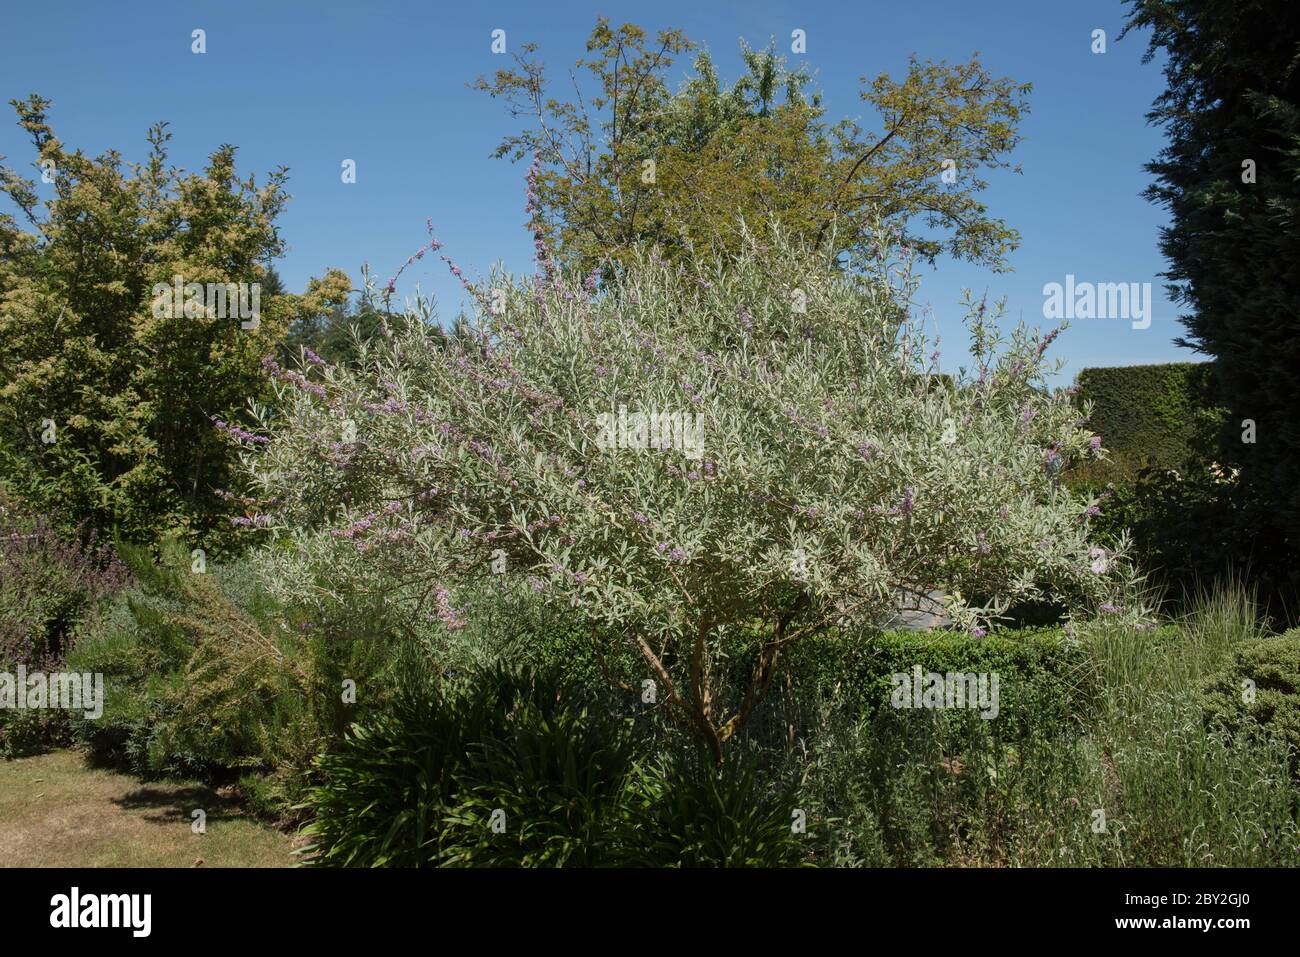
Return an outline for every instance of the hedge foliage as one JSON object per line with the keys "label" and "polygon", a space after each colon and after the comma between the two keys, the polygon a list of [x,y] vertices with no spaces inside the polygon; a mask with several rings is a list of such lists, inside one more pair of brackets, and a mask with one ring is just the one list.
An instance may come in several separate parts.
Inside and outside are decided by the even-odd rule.
{"label": "hedge foliage", "polygon": [[1245,734],[1260,733],[1282,739],[1288,748],[1292,774],[1300,778],[1300,629],[1292,629],[1284,633],[1246,642],[1234,652],[1232,659],[1219,674],[1207,681],[1203,690],[1203,709],[1207,726],[1220,728],[1236,740]]}
{"label": "hedge foliage", "polygon": [[1178,467],[1195,454],[1207,451],[1214,436],[1219,416],[1214,405],[1212,367],[1204,363],[1171,363],[1107,368],[1086,368],[1079,373],[1077,399],[1081,405],[1092,402],[1091,428],[1102,436],[1104,447],[1115,457],[1134,459],[1149,464]]}
{"label": "hedge foliage", "polygon": [[[792,654],[788,700],[814,701],[866,720],[889,708],[893,675],[910,674],[918,664],[924,673],[956,672],[998,674],[1000,702],[996,733],[1005,738],[1048,736],[1067,730],[1092,713],[1096,697],[1095,679],[1078,644],[1070,641],[1059,628],[1001,630],[981,639],[965,633],[897,631],[878,634],[833,633],[810,641]],[[950,724],[966,726],[981,719],[971,710],[944,711],[943,718]]]}

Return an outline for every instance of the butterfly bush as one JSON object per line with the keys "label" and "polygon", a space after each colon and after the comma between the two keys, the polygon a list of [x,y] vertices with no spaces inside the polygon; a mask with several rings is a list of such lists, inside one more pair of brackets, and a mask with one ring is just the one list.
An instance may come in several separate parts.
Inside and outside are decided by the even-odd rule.
{"label": "butterfly bush", "polygon": [[[1015,603],[1060,602],[1074,619],[1139,613],[1125,598],[1135,582],[1123,549],[1102,549],[1088,538],[1095,500],[1082,499],[1057,481],[1069,461],[1103,454],[1066,391],[1046,388],[1046,337],[1022,326],[1006,337],[997,328],[1001,309],[967,300],[971,364],[953,379],[937,376],[937,355],[910,305],[916,286],[905,255],[879,242],[875,259],[849,270],[779,239],[732,259],[670,267],[650,251],[598,282],[551,267],[537,277],[473,283],[474,315],[443,331],[423,301],[390,321],[353,369],[304,362],[303,373],[278,375],[279,408],[262,411],[265,442],[246,442],[246,463],[267,505],[263,523],[277,537],[275,579],[279,591],[307,602],[355,590],[419,595],[428,617],[456,629],[465,619],[449,598],[458,585],[500,572],[640,654],[676,710],[718,749],[735,732],[769,685],[784,648],[806,635],[845,625],[866,633],[891,613],[939,593],[954,626],[979,635]],[[724,709],[717,690],[724,637],[744,628],[760,635],[746,692]],[[659,448],[608,439],[620,411],[689,415],[694,442],[660,429]]]}

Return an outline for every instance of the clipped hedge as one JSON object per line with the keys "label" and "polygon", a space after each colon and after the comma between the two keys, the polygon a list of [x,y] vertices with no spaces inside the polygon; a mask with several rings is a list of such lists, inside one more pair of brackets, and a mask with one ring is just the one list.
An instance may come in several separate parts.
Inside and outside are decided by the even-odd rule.
{"label": "clipped hedge", "polygon": [[1256,734],[1280,739],[1288,747],[1292,774],[1300,779],[1300,627],[1281,634],[1243,643],[1233,654],[1232,659],[1220,673],[1207,681],[1202,692],[1202,707],[1207,727],[1218,728],[1234,738]]}
{"label": "clipped hedge", "polygon": [[1219,417],[1213,401],[1212,365],[1205,363],[1169,363],[1165,364],[1083,369],[1079,375],[1077,400],[1081,407],[1086,400],[1092,403],[1090,425],[1113,456],[1138,460],[1150,464],[1179,467],[1199,450],[1205,449],[1213,435]]}
{"label": "clipped hedge", "polygon": [[[1096,698],[1095,677],[1081,646],[1069,640],[1060,628],[995,631],[983,639],[959,632],[896,631],[870,635],[835,632],[796,644],[787,663],[791,678],[780,694],[784,704],[813,701],[855,718],[870,719],[889,707],[895,674],[911,674],[916,665],[925,673],[994,673],[998,674],[998,716],[985,722],[986,730],[1006,739],[1056,735],[1090,717]],[[954,730],[984,719],[969,709],[947,709],[938,713]]]}

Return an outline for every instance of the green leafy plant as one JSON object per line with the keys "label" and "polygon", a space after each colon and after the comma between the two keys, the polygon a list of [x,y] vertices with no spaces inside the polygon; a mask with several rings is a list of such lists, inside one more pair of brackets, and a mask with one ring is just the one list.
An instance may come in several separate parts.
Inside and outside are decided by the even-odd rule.
{"label": "green leafy plant", "polygon": [[1203,690],[1203,706],[1207,728],[1218,728],[1236,739],[1253,735],[1280,739],[1289,754],[1291,771],[1300,781],[1300,628],[1282,634],[1255,639],[1244,643],[1236,648],[1229,663],[1219,672],[1206,681]]}
{"label": "green leafy plant", "polygon": [[797,864],[807,852],[801,833],[794,828],[802,809],[791,790],[764,774],[756,754],[734,749],[720,767],[703,751],[681,747],[640,765],[633,780],[627,812],[630,834],[625,853],[628,861],[640,866],[669,867],[773,867]]}
{"label": "green leafy plant", "polygon": [[[1020,601],[1055,600],[1078,617],[1140,615],[1125,590],[1130,580],[1122,545],[1106,549],[1090,541],[1089,504],[1055,481],[1064,460],[1096,454],[1067,396],[1042,389],[1047,339],[1021,328],[1007,342],[983,305],[969,304],[976,377],[936,388],[923,332],[906,317],[906,262],[877,262],[868,274],[851,273],[795,244],[752,242],[739,258],[670,266],[647,252],[604,289],[568,274],[472,287],[482,308],[474,320],[446,334],[420,315],[391,318],[391,330],[359,369],[314,364],[282,389],[279,418],[264,425],[273,440],[247,462],[268,506],[264,523],[276,539],[274,585],[284,600],[310,607],[342,592],[407,601],[455,631],[466,623],[452,586],[483,579],[494,566],[594,629],[606,657],[635,651],[672,712],[710,747],[716,759],[770,687],[782,657],[796,641],[845,621],[866,628],[938,587],[957,626],[981,634],[987,622]],[[721,695],[720,648],[739,627],[760,631],[741,694]],[[627,410],[678,416],[676,438],[640,449],[650,427],[621,429]]]}

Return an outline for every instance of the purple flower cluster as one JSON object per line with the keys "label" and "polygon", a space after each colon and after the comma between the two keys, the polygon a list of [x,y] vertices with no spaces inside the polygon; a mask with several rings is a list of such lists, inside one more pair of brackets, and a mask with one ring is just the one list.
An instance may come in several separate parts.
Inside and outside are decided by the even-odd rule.
{"label": "purple flower cluster", "polygon": [[384,289],[385,295],[391,295],[395,290],[397,280],[405,269],[417,261],[422,259],[428,252],[437,251],[443,245],[433,237],[433,227],[431,219],[426,219],[426,227],[431,240],[408,258],[401,268],[390,279]]}
{"label": "purple flower cluster", "polygon": [[1037,347],[1037,354],[1041,357],[1059,335],[1063,327],[1058,327],[1052,330],[1044,336]]}
{"label": "purple flower cluster", "polygon": [[332,537],[351,540],[370,531],[378,521],[401,510],[403,506],[400,501],[393,501],[377,512],[372,512],[345,528],[339,529],[333,529],[329,532]]}
{"label": "purple flower cluster", "polygon": [[270,443],[270,438],[251,433],[237,426],[231,425],[216,417],[211,417],[215,427],[236,439],[242,441],[265,445]]}
{"label": "purple flower cluster", "polygon": [[449,590],[440,586],[435,593],[435,599],[438,616],[449,631],[455,631],[464,628],[467,622],[459,617],[459,611],[451,606]]}
{"label": "purple flower cluster", "polygon": [[363,403],[363,407],[369,411],[382,414],[397,414],[406,412],[409,408],[408,404],[390,395],[383,403],[373,403],[371,402]]}
{"label": "purple flower cluster", "polygon": [[327,394],[324,388],[310,381],[300,373],[292,370],[286,370],[279,366],[272,357],[268,356],[262,360],[262,367],[276,378],[289,382],[301,391],[306,392],[322,400],[327,400]]}
{"label": "purple flower cluster", "polygon": [[270,523],[270,516],[263,514],[257,514],[250,516],[236,516],[231,519],[231,523],[236,526],[245,527],[267,527]]}
{"label": "purple flower cluster", "polygon": [[528,225],[532,228],[536,263],[548,283],[554,283],[555,279],[554,263],[546,242],[542,213],[537,190],[538,179],[541,172],[542,161],[540,152],[536,152],[526,176],[526,212],[528,216]]}
{"label": "purple flower cluster", "polygon": [[824,425],[800,414],[795,408],[788,408],[787,413],[788,417],[796,424],[804,428],[811,430],[821,437],[826,438],[829,434],[829,429]]}

